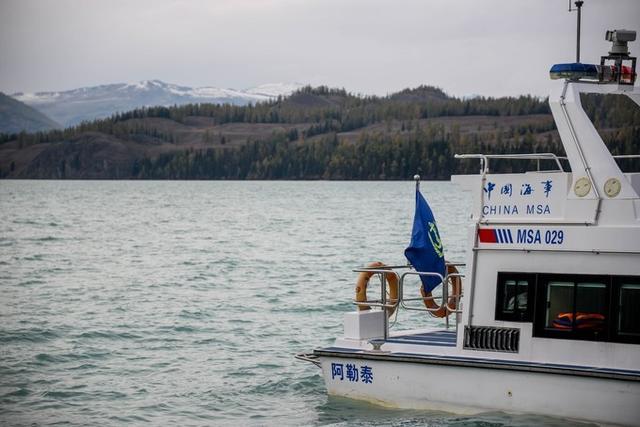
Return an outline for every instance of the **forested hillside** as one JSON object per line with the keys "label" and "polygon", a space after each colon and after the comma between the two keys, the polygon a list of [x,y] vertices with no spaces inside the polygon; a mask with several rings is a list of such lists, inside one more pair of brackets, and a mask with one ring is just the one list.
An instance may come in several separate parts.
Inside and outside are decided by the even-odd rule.
{"label": "forested hillside", "polygon": [[[14,178],[130,179],[406,179],[419,171],[425,179],[448,179],[452,173],[477,172],[476,162],[454,160],[454,153],[492,153],[563,152],[546,100],[527,96],[503,98],[477,98],[465,100],[450,97],[437,88],[423,86],[384,97],[364,97],[325,87],[303,88],[287,98],[246,106],[202,104],[139,109],[62,130],[31,134],[0,135],[0,176]],[[629,99],[618,97],[589,96],[583,99],[585,107],[614,153],[635,153],[640,136],[640,111]],[[516,170],[529,165],[521,163],[495,163],[499,170]]]}

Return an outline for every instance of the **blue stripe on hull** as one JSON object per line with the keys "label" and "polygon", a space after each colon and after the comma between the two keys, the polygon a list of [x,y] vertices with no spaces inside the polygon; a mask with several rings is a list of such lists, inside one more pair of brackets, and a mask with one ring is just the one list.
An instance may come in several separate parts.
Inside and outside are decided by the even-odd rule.
{"label": "blue stripe on hull", "polygon": [[435,332],[430,332],[406,335],[396,336],[391,337],[386,341],[393,343],[412,344],[421,345],[444,346],[455,347],[456,343],[456,333],[453,331],[439,331]]}
{"label": "blue stripe on hull", "polygon": [[421,363],[450,366],[471,367],[493,369],[500,369],[577,376],[583,376],[632,381],[640,381],[640,370],[631,370],[593,367],[587,366],[560,364],[553,364],[537,362],[494,359],[429,354],[403,353],[374,352],[357,349],[334,347],[314,350],[314,354],[321,357],[338,357],[366,359],[397,362],[398,363]]}

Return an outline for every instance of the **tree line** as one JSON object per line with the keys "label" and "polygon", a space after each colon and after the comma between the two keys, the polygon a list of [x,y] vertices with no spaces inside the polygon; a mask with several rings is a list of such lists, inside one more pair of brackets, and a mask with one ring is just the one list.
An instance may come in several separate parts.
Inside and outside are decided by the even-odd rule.
{"label": "tree line", "polygon": [[[420,171],[425,179],[448,179],[453,173],[475,173],[478,169],[476,162],[454,160],[453,153],[480,152],[488,154],[504,153],[552,152],[562,155],[563,150],[555,132],[553,121],[548,118],[517,125],[506,125],[498,119],[505,116],[549,115],[548,100],[529,96],[494,98],[461,99],[449,97],[439,89],[425,86],[400,92],[386,97],[360,96],[322,86],[317,88],[305,87],[289,97],[247,106],[196,104],[168,107],[149,107],[116,114],[109,118],[82,123],[75,127],[31,134],[0,135],[0,143],[18,141],[20,145],[67,141],[89,132],[101,132],[126,141],[146,137],[174,144],[180,144],[180,134],[157,127],[140,119],[161,118],[187,125],[190,117],[207,117],[213,126],[229,123],[265,123],[280,124],[282,129],[265,138],[248,140],[243,144],[232,146],[225,145],[224,134],[214,138],[208,129],[204,135],[205,140],[218,140],[222,143],[215,147],[178,149],[155,156],[132,159],[130,172],[123,173],[125,177],[141,179],[404,179]],[[634,141],[640,140],[640,112],[627,97],[590,96],[581,99],[585,110],[602,132],[613,154],[635,153]],[[444,116],[496,116],[496,123],[494,131],[461,132],[458,126],[447,129],[441,124],[425,124],[419,120]],[[493,162],[495,171],[518,171],[534,167],[533,162]],[[390,128],[382,131],[360,131],[356,139],[343,137],[340,133],[358,130],[371,125],[388,123]],[[637,164],[637,160],[625,161],[630,168]]]}

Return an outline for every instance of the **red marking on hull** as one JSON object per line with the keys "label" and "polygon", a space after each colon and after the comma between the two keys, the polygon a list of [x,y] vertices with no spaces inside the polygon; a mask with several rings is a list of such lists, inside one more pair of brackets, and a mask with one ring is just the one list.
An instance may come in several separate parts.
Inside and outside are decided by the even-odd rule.
{"label": "red marking on hull", "polygon": [[497,239],[495,229],[479,229],[478,232],[479,241],[482,243],[497,243]]}

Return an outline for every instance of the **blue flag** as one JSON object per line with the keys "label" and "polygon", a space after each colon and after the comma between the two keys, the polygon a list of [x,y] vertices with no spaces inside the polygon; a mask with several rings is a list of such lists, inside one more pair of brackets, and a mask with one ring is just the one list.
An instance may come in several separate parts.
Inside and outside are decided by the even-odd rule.
{"label": "blue flag", "polygon": [[[418,272],[434,272],[439,273],[444,276],[445,272],[444,250],[433,214],[428,204],[417,188],[416,191],[416,204],[414,220],[411,241],[405,252],[405,256]],[[441,283],[440,278],[433,276],[420,276],[425,291],[430,292]]]}

